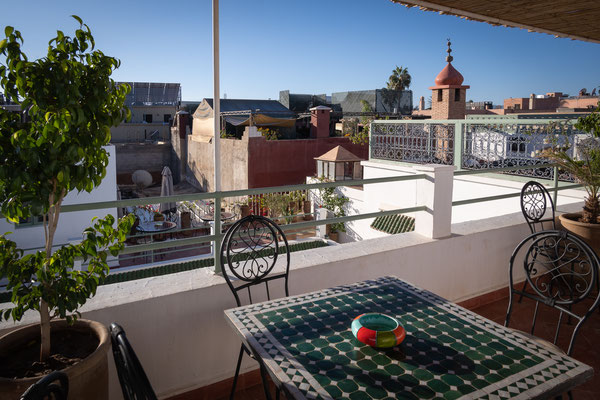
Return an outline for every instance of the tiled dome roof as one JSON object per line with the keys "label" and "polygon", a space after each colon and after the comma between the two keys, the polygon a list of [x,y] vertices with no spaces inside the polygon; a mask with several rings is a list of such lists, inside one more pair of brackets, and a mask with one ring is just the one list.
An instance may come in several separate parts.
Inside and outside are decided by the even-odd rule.
{"label": "tiled dome roof", "polygon": [[435,79],[435,85],[460,85],[463,83],[464,79],[462,75],[459,71],[454,68],[450,62],[444,67],[444,68],[437,76]]}

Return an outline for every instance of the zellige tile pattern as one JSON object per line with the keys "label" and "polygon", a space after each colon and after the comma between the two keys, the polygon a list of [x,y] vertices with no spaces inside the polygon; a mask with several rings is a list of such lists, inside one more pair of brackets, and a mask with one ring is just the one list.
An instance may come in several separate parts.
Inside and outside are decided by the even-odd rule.
{"label": "zellige tile pattern", "polygon": [[[553,394],[552,387],[561,389],[588,379],[593,372],[589,367],[537,344],[512,331],[428,292],[395,278],[387,277],[248,306],[226,311],[227,316],[243,336],[248,345],[256,351],[279,382],[284,384],[289,398],[327,399],[348,398],[353,399],[432,398],[473,398],[498,399],[519,397],[532,398]],[[366,312],[380,312],[396,317],[408,332],[403,344],[387,350],[375,349],[356,341],[349,328],[354,317]]]}

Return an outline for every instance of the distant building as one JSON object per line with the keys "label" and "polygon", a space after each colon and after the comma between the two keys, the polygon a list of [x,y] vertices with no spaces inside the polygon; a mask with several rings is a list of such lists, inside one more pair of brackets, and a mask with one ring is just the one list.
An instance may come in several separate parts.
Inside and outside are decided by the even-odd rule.
{"label": "distant building", "polygon": [[495,108],[492,101],[473,101],[471,100],[466,103],[466,110],[487,110]]}
{"label": "distant building", "polygon": [[371,90],[353,91],[331,93],[331,102],[334,106],[339,105],[343,113],[358,113],[363,111],[363,101],[367,102],[375,113],[386,113],[406,115],[410,115],[413,109],[412,94],[412,90],[392,90],[383,88]]}
{"label": "distant building", "polygon": [[119,84],[126,83],[132,88],[124,103],[131,111],[131,119],[111,129],[112,143],[120,143],[168,141],[170,126],[181,100],[181,88],[179,83],[129,82],[119,82]]}
{"label": "distant building", "polygon": [[[240,139],[246,126],[250,126],[277,129],[284,138],[295,138],[295,132],[296,114],[288,109],[278,101],[274,100],[244,99],[220,99],[220,110],[222,117],[222,128],[224,135]],[[192,132],[194,140],[208,142],[212,139],[214,127],[213,99],[205,97],[193,114],[193,127]]]}

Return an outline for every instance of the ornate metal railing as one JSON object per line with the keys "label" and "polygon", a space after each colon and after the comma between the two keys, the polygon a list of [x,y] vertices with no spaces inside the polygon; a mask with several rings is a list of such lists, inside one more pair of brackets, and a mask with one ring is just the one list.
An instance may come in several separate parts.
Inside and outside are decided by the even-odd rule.
{"label": "ornate metal railing", "polygon": [[[574,128],[572,120],[563,120],[559,123],[549,119],[480,118],[457,120],[400,120],[372,121],[371,128],[370,157],[372,159],[422,164],[427,163],[454,165],[459,169],[494,169],[547,164],[548,160],[540,159],[540,152],[549,147],[571,145],[569,152],[576,152],[578,144],[585,135]],[[542,167],[511,170],[506,173],[550,179],[554,178],[554,168]],[[559,172],[558,180],[572,181],[572,177],[563,172]]]}
{"label": "ornate metal railing", "polygon": [[454,147],[456,127],[454,123],[440,122],[425,122],[413,123],[413,121],[374,121],[371,126],[371,146],[370,150],[371,158],[393,161],[399,161],[423,164],[433,163],[450,165],[454,164]]}

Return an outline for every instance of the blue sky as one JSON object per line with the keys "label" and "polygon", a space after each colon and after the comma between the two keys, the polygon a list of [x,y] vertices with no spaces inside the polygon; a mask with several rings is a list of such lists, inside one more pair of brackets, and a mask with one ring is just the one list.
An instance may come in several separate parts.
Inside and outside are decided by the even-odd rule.
{"label": "blue sky", "polygon": [[[504,28],[405,7],[387,0],[265,0],[261,1],[221,0],[221,94],[226,93],[228,98],[278,98],[278,91],[288,89],[295,93],[329,94],[338,91],[382,88],[395,65],[406,66],[411,74],[415,105],[421,95],[428,97],[435,77],[445,64],[446,37],[450,37],[453,44],[454,66],[465,76],[465,84],[471,85],[466,98],[476,100],[491,100],[498,105],[506,97],[524,97],[558,90],[574,95],[583,87],[589,89],[599,86],[600,44],[573,41],[513,28]],[[212,97],[212,75],[211,2],[207,0],[180,2],[153,1],[30,0],[4,2],[0,16],[0,27],[11,25],[22,32],[29,58],[44,56],[48,42],[59,28],[69,35],[76,27],[76,22],[68,16],[76,13],[91,27],[98,48],[106,54],[119,58],[123,64],[114,74],[115,80],[130,81],[181,82],[184,101]]]}

